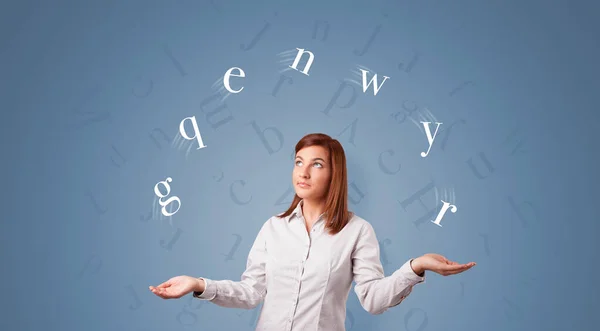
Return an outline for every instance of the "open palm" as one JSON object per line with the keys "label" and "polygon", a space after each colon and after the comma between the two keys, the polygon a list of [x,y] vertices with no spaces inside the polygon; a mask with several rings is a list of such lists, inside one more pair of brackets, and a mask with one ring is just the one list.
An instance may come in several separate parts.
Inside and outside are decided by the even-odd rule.
{"label": "open palm", "polygon": [[447,259],[442,255],[431,253],[429,253],[419,257],[421,266],[426,270],[430,270],[439,274],[446,276],[463,272],[477,264],[474,262],[470,262],[465,264],[461,264],[457,262],[451,261]]}
{"label": "open palm", "polygon": [[197,284],[198,280],[192,277],[183,275],[174,277],[159,285],[155,287],[150,285],[149,288],[154,294],[164,299],[168,299],[179,298],[193,291]]}

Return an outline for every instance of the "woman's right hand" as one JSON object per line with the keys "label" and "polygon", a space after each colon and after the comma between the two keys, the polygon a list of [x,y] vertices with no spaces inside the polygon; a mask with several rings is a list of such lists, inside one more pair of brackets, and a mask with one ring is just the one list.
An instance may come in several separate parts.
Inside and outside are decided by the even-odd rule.
{"label": "woman's right hand", "polygon": [[150,291],[151,291],[158,296],[164,299],[180,298],[185,295],[193,291],[204,292],[204,281],[198,278],[183,275],[174,277],[159,285],[155,287],[153,286],[149,286]]}

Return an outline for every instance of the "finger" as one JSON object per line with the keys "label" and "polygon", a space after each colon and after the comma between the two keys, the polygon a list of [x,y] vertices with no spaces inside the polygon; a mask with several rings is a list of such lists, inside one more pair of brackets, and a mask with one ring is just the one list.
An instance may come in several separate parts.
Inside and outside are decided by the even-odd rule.
{"label": "finger", "polygon": [[171,286],[173,284],[169,281],[165,281],[167,282],[164,282],[161,284],[156,287],[158,288],[167,288]]}
{"label": "finger", "polygon": [[462,266],[466,269],[472,268],[475,264],[474,262],[469,262],[471,263],[462,264]]}
{"label": "finger", "polygon": [[153,293],[157,296],[162,298],[162,294],[157,290],[154,290]]}
{"label": "finger", "polygon": [[457,264],[453,265],[442,265],[440,268],[441,270],[449,272],[453,271],[460,270],[466,267],[466,265],[460,264]]}
{"label": "finger", "polygon": [[471,262],[463,264],[461,264],[457,262],[452,262],[452,266],[467,267],[471,267],[475,265],[476,264],[475,262]]}
{"label": "finger", "polygon": [[463,265],[462,266],[462,267],[458,269],[447,271],[446,274],[451,275],[451,274],[455,274],[463,272],[473,267],[471,266],[473,265],[467,264]]}
{"label": "finger", "polygon": [[156,287],[153,287],[151,290],[152,292],[156,294],[160,294],[165,292],[164,289]]}
{"label": "finger", "polygon": [[469,267],[467,268],[466,268],[458,270],[447,272],[446,275],[452,275],[456,274],[461,273],[471,268]]}
{"label": "finger", "polygon": [[163,299],[167,299],[169,298],[165,295],[167,294],[161,293],[157,293],[155,294]]}
{"label": "finger", "polygon": [[162,297],[161,291],[155,288],[151,289],[151,292],[155,294],[157,296]]}
{"label": "finger", "polygon": [[155,294],[160,297],[164,299],[169,299],[173,297],[174,296],[166,291],[167,290],[162,289],[158,289],[154,291]]}
{"label": "finger", "polygon": [[465,265],[454,265],[450,266],[446,266],[443,268],[441,268],[440,272],[437,272],[443,275],[449,275],[458,273],[462,272],[471,268],[473,266]]}

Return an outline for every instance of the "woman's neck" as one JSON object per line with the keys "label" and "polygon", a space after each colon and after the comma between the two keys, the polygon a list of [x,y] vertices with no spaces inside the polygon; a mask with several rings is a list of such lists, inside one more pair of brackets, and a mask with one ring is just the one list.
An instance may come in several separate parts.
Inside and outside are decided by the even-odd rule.
{"label": "woman's neck", "polygon": [[317,220],[320,215],[325,212],[325,200],[311,200],[303,199],[302,206],[301,205],[302,210],[302,214],[307,221],[312,223]]}

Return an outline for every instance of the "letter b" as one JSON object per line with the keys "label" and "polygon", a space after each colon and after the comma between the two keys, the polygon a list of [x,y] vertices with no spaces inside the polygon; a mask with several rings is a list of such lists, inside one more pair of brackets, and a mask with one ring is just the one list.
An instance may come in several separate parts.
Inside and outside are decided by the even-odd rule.
{"label": "letter b", "polygon": [[[252,126],[268,151],[270,155],[271,155],[277,152],[283,147],[284,139],[282,134],[277,128],[273,127],[269,127],[263,130],[260,129],[256,123],[256,121],[252,121]],[[267,130],[271,130],[276,136],[279,141],[279,146],[277,150],[273,150],[273,149],[267,140],[265,136],[265,134]]]}

